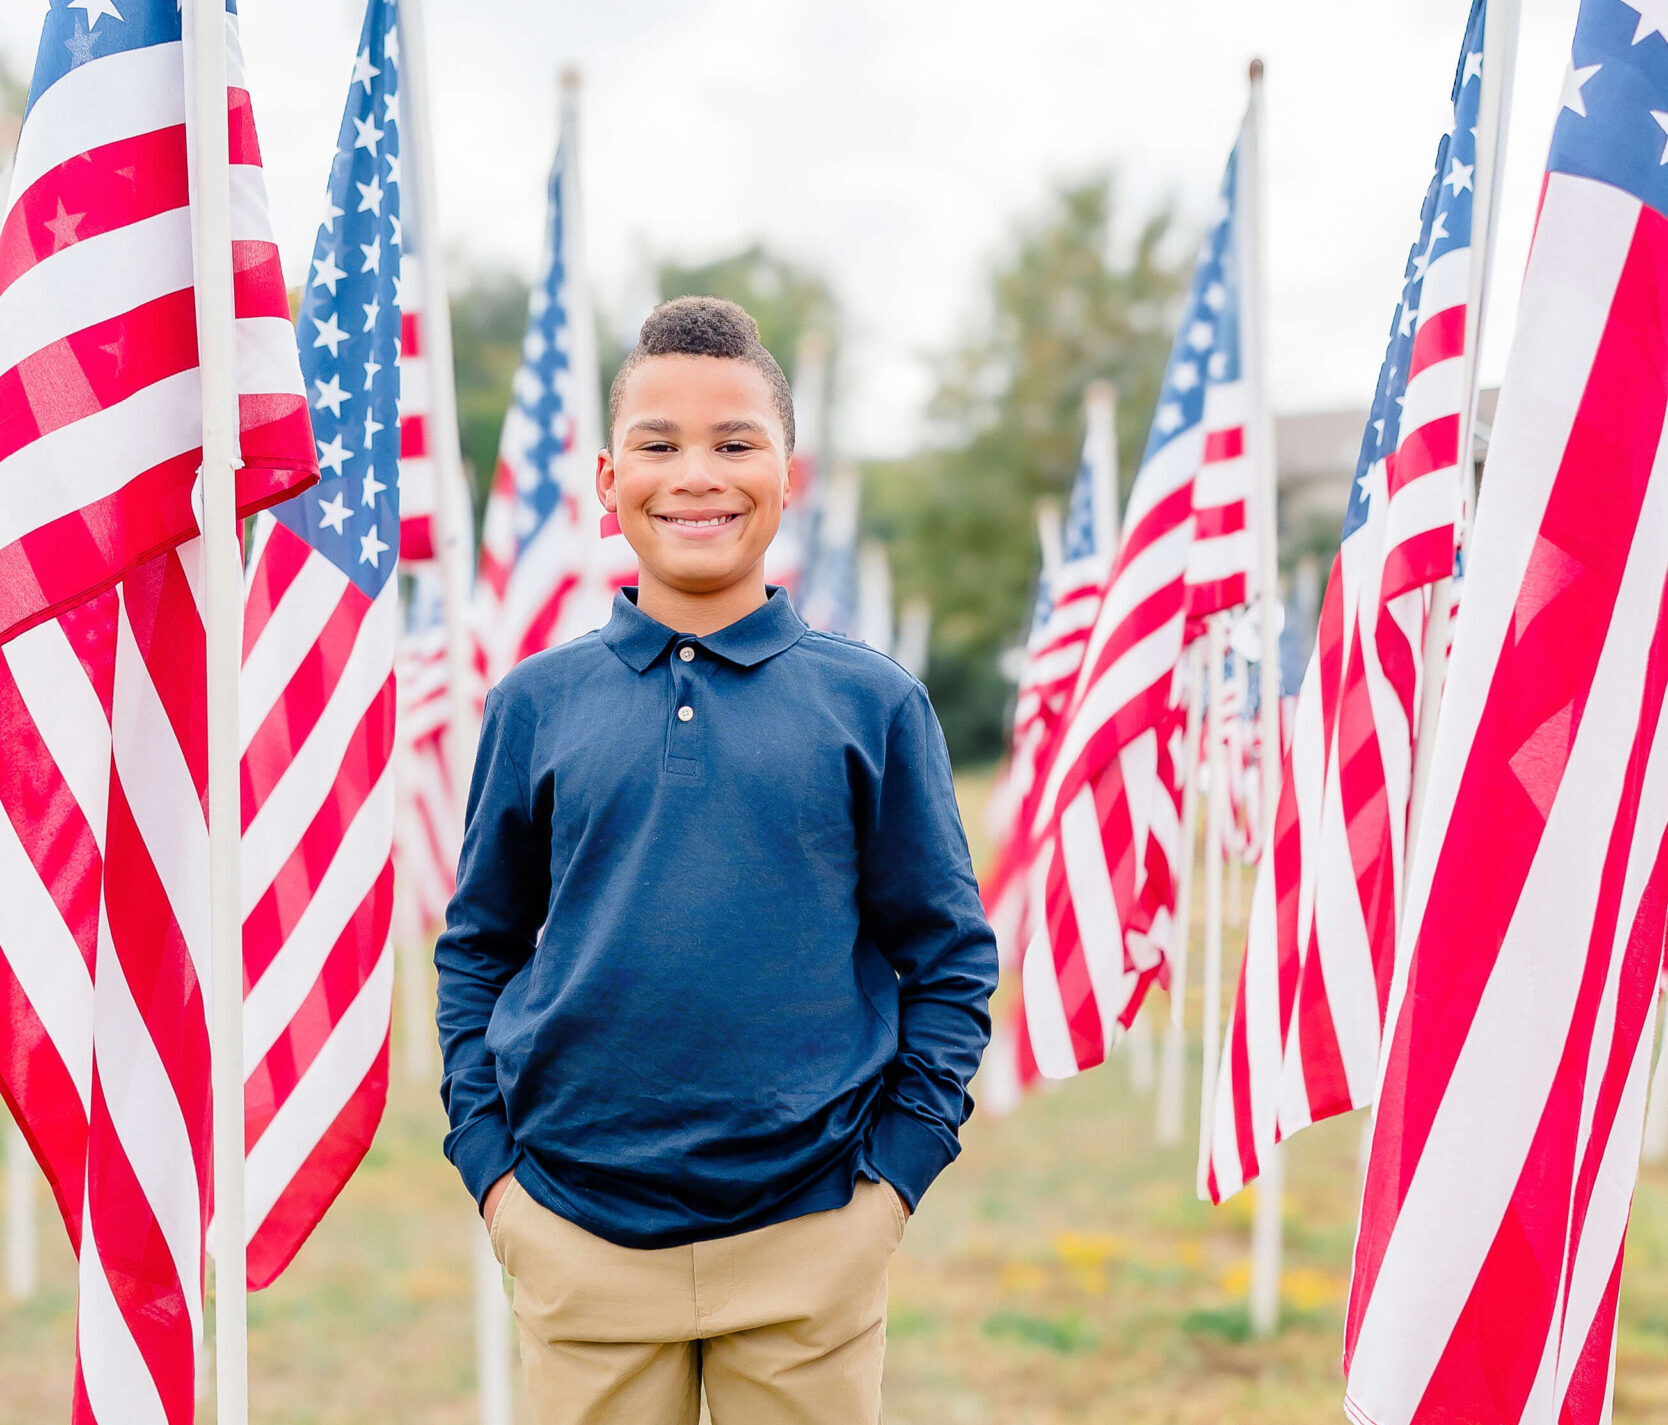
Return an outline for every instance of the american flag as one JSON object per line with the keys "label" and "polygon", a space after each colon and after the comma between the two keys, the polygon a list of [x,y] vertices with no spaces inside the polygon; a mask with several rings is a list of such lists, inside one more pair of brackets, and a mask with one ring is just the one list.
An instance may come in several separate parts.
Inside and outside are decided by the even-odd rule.
{"label": "american flag", "polygon": [[[0,647],[0,1014],[0,1086],[45,1172],[78,1255],[78,1361],[71,1416],[76,1422],[192,1419],[202,1300],[210,1131],[207,983],[205,665],[202,546],[190,514],[190,485],[200,458],[201,423],[188,199],[186,45],[174,0],[54,4],[46,16],[11,206],[0,230],[0,344],[9,344],[0,413],[8,453],[0,464],[0,521],[67,543],[8,542],[8,559],[57,547],[54,582],[0,579],[24,601],[7,606],[8,628],[30,627]],[[228,14],[235,287],[243,443],[256,468],[239,490],[245,510],[317,478],[288,307],[270,229],[234,14]],[[47,618],[72,589],[95,590],[119,576],[114,588]],[[47,500],[63,523],[38,523]]]}
{"label": "american flag", "polygon": [[411,212],[402,221],[401,248],[400,452],[398,484],[400,491],[400,561],[407,567],[436,560],[440,549],[435,518],[439,479],[432,449],[430,425],[433,417],[433,379],[425,298],[423,263],[427,260],[418,247],[420,237]]}
{"label": "american flag", "polygon": [[[1050,742],[1075,681],[1115,549],[1117,522],[1116,448],[1112,404],[1091,394],[1085,401],[1085,442],[1069,497],[1067,520],[1058,531],[1058,567],[1045,551],[1016,697],[1008,761],[992,800],[998,810],[996,855],[982,885],[982,899],[996,933],[1003,965],[1017,964],[1029,929],[1029,830],[1037,785],[1038,760]],[[1024,1029],[1024,1004],[1016,1002],[1011,1026],[999,1027],[991,1053],[998,1074],[1017,1089],[1028,1088],[1038,1075]],[[997,1107],[1006,1107],[1012,1096],[997,1092]]]}
{"label": "american flag", "polygon": [[498,466],[484,516],[475,612],[483,673],[492,684],[524,658],[604,623],[616,587],[635,580],[635,557],[621,535],[602,536],[594,488],[596,455],[604,439],[594,329],[585,281],[578,210],[576,107],[570,89],[565,100],[561,140],[549,182],[549,213],[543,272],[532,294],[522,356],[502,434]]}
{"label": "american flag", "polygon": [[1476,268],[1471,239],[1485,12],[1479,0],[1470,15],[1454,83],[1452,128],[1440,142],[1360,455],[1339,551],[1322,604],[1316,648],[1300,693],[1292,742],[1285,755],[1273,840],[1260,864],[1235,1008],[1228,1025],[1212,1111],[1209,1190],[1218,1203],[1250,1181],[1273,1144],[1315,1121],[1373,1102],[1381,1031],[1392,980],[1411,788],[1427,595],[1423,586],[1452,572],[1461,489],[1457,450],[1462,411],[1473,399],[1464,378],[1468,301]]}
{"label": "american flag", "polygon": [[1625,1231],[1637,1171],[1668,903],[1668,536],[1668,488],[1663,455],[1668,404],[1668,165],[1668,11],[1645,0],[1582,0],[1492,440],[1406,907],[1405,962],[1394,990],[1346,1324],[1347,1409],[1357,1422],[1608,1422],[1616,1369],[1616,1313]]}
{"label": "american flag", "polygon": [[[141,1],[121,9],[105,0],[54,4],[47,15],[0,244],[0,641],[44,620],[198,532],[191,502],[201,435],[179,7]],[[242,428],[239,504],[248,513],[284,498],[312,478],[294,452],[307,449],[306,412],[287,352],[285,291],[266,209],[258,143],[246,89],[234,54],[230,117]]]}
{"label": "american flag", "polygon": [[441,569],[431,563],[416,570],[411,581],[406,624],[397,654],[399,795],[394,837],[396,884],[403,922],[414,934],[425,935],[443,925],[446,907],[454,890],[456,865],[461,848],[462,803],[449,760],[451,729],[450,674]]}
{"label": "american flag", "polygon": [[1178,685],[1187,625],[1249,596],[1252,556],[1246,396],[1240,339],[1248,246],[1240,181],[1244,132],[1227,165],[1216,217],[1197,263],[1140,470],[1132,490],[1116,562],[1098,603],[1073,692],[1043,761],[1030,825],[1029,896],[1037,908],[1021,966],[1024,1018],[1022,1049],[1048,1077],[1066,1077],[1105,1059],[1118,1024],[1130,1023],[1151,980],[1164,971],[1179,837],[1180,777],[1177,755],[1186,696]]}
{"label": "american flag", "polygon": [[861,510],[861,478],[856,468],[845,465],[836,468],[822,489],[822,498],[804,571],[800,611],[808,625],[818,630],[857,637],[859,621],[859,537]]}
{"label": "american flag", "polygon": [[300,316],[299,341],[324,477],[318,489],[262,519],[246,595],[242,687],[246,1115],[250,1282],[264,1287],[282,1271],[363,1157],[380,1119],[386,1092],[393,958],[388,943],[391,916],[397,602],[401,297],[401,179],[397,89],[400,60],[395,0],[370,0]]}
{"label": "american flag", "polygon": [[796,443],[790,466],[789,500],[783,511],[780,527],[766,554],[766,583],[784,587],[797,605],[802,601],[802,587],[825,491],[819,479],[826,456],[821,448],[828,379],[826,339],[820,333],[810,332],[801,338],[796,354],[793,385]]}

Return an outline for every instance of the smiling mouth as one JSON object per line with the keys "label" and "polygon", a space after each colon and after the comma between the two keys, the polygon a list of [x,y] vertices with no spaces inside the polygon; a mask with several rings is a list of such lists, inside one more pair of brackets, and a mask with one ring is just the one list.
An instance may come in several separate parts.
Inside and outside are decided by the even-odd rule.
{"label": "smiling mouth", "polygon": [[685,529],[704,529],[721,527],[732,523],[741,517],[738,513],[693,518],[658,514],[653,517],[666,524]]}

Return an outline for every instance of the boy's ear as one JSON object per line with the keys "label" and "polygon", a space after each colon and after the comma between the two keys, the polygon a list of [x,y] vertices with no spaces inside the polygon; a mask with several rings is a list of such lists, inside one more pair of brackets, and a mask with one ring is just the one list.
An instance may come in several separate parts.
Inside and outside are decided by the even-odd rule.
{"label": "boy's ear", "polygon": [[605,510],[611,513],[617,512],[616,474],[611,450],[605,449],[598,451],[596,477],[596,490],[599,501]]}

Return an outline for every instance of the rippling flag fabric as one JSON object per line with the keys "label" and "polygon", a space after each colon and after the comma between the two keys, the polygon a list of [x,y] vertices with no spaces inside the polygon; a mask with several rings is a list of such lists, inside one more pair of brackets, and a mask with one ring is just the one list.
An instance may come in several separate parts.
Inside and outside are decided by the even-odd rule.
{"label": "rippling flag fabric", "polygon": [[[211,1126],[207,1007],[207,858],[203,556],[190,503],[202,434],[187,150],[189,54],[175,0],[84,5],[55,0],[47,12],[10,207],[0,235],[0,523],[6,530],[0,565],[0,916],[0,1088],[30,1141],[78,1254],[77,1363],[70,1416],[77,1422],[191,1421],[200,1340]],[[227,13],[232,213],[244,470],[238,500],[245,512],[318,478],[277,250],[272,243],[235,13]]]}
{"label": "rippling flag fabric", "polygon": [[395,0],[369,1],[297,331],[325,478],[316,490],[262,518],[246,595],[242,679],[243,859],[247,1180],[250,1284],[265,1287],[287,1265],[368,1150],[385,1102],[393,963],[389,939],[393,889],[396,573],[399,550],[401,199],[398,111],[399,46]]}
{"label": "rippling flag fabric", "polygon": [[1313,1122],[1366,1105],[1374,1100],[1382,1024],[1393,978],[1429,586],[1453,570],[1461,491],[1458,446],[1462,407],[1475,398],[1464,382],[1467,309],[1475,267],[1471,223],[1486,8],[1475,0],[1453,82],[1452,127],[1440,142],[1360,453],[1340,546],[1320,611],[1317,644],[1300,692],[1270,841],[1261,859],[1249,917],[1246,953],[1221,1059],[1210,1137],[1209,1192],[1220,1203],[1256,1177],[1271,1146]]}
{"label": "rippling flag fabric", "polygon": [[1394,988],[1346,1323],[1347,1412],[1362,1425],[1609,1421],[1616,1365],[1616,1310],[1627,1221],[1637,1172],[1668,902],[1668,472],[1664,435],[1668,395],[1668,14],[1643,0],[1582,0],[1489,454],[1406,908],[1402,965]]}
{"label": "rippling flag fabric", "polygon": [[1163,889],[1171,886],[1180,795],[1175,749],[1183,702],[1177,683],[1188,625],[1249,596],[1251,563],[1250,470],[1240,332],[1248,253],[1240,179],[1244,133],[1227,163],[1216,220],[1201,252],[1169,362],[1142,465],[1133,484],[1115,564],[1098,601],[1075,687],[1042,762],[1028,833],[1029,894],[1036,906],[1021,968],[1024,1009],[1018,1056],[1050,1077],[1066,1077],[1105,1060],[1119,1024],[1131,1023],[1150,982],[1164,972],[1170,913]]}
{"label": "rippling flag fabric", "polygon": [[[55,0],[47,15],[0,237],[0,642],[115,583],[126,571],[198,533],[191,495],[201,457],[201,421],[187,149],[186,57],[178,5],[141,0],[120,7],[102,0],[72,5]],[[258,141],[236,42],[230,52],[229,114],[242,459],[237,496],[245,515],[286,497],[313,479],[306,411],[295,368],[286,292],[268,214]]]}

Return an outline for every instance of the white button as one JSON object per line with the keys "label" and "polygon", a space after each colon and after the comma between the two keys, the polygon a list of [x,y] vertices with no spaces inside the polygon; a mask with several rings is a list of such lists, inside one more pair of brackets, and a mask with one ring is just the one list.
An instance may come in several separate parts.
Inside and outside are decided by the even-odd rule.
{"label": "white button", "polygon": [[692,720],[694,716],[694,712],[692,707],[686,705],[678,707],[677,716],[679,720],[686,723]]}
{"label": "white button", "polygon": [[694,648],[689,646],[684,646],[679,651],[678,655],[680,659],[686,663],[692,662],[695,656]]}

